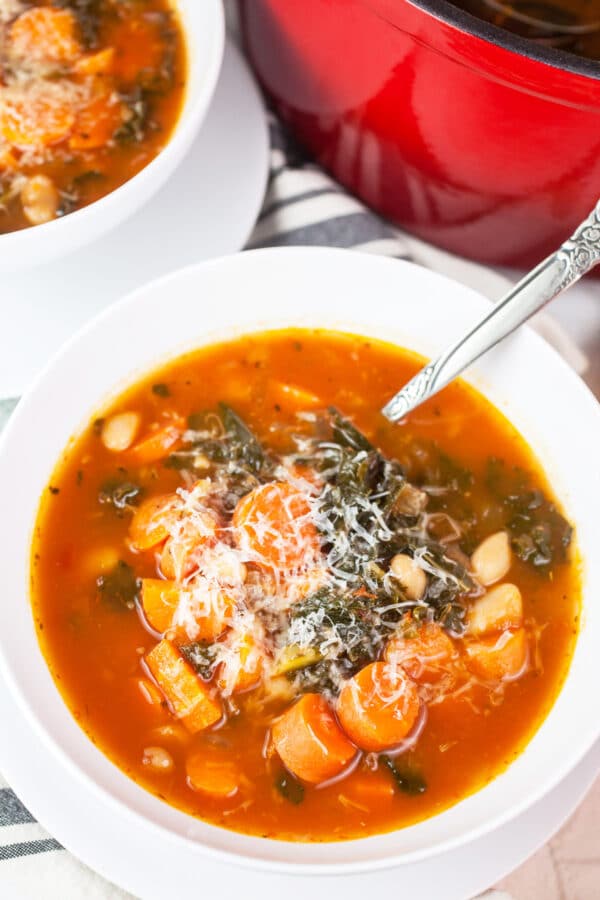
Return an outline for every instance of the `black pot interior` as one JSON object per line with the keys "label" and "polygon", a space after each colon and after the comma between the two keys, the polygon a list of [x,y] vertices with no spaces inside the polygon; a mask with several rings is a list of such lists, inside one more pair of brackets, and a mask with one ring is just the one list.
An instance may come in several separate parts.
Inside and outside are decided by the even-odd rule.
{"label": "black pot interior", "polygon": [[547,46],[520,36],[477,17],[455,6],[446,0],[407,0],[414,6],[455,27],[463,32],[472,34],[495,45],[545,64],[570,72],[600,80],[600,62],[559,49]]}

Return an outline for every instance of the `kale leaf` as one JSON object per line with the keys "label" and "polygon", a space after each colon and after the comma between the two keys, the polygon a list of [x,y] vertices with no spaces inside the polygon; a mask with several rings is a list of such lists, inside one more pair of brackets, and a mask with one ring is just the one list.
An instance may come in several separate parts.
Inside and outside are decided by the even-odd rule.
{"label": "kale leaf", "polygon": [[140,585],[132,567],[122,560],[119,560],[115,567],[107,574],[100,575],[96,580],[99,595],[102,600],[110,605],[116,610],[133,610]]}

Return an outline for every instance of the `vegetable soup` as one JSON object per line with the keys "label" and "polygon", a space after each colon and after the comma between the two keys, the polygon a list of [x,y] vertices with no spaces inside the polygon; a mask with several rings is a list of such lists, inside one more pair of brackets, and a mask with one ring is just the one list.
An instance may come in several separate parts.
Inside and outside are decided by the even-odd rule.
{"label": "vegetable soup", "polygon": [[102,197],[132,177],[159,153],[170,137],[182,104],[186,66],[183,34],[173,8],[167,0],[0,0],[0,234],[51,221]]}
{"label": "vegetable soup", "polygon": [[540,466],[518,433],[480,394],[457,381],[398,425],[389,424],[378,410],[422,363],[413,353],[373,340],[319,330],[288,330],[251,335],[197,350],[170,363],[121,394],[69,445],[41,502],[32,551],[32,603],[39,641],[58,688],[80,726],[106,755],[139,784],[170,804],[211,823],[254,835],[287,840],[332,841],[390,831],[434,815],[484,786],[515,759],[548,713],[566,676],[579,625],[580,577],[573,536]]}

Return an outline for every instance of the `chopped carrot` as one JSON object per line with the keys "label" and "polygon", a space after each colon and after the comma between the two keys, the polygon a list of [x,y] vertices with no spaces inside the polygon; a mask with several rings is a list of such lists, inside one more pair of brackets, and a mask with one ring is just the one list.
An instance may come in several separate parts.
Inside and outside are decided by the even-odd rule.
{"label": "chopped carrot", "polygon": [[505,631],[498,637],[494,637],[466,643],[467,664],[471,671],[488,681],[506,681],[515,679],[522,674],[527,664],[529,651],[525,629],[521,628],[514,632]]}
{"label": "chopped carrot", "polygon": [[376,662],[368,665],[345,683],[338,698],[337,713],[341,726],[358,747],[367,751],[381,751],[397,745],[409,734],[419,715],[420,701],[416,685],[403,670],[384,662]]}
{"label": "chopped carrot", "polygon": [[146,657],[146,663],[151,674],[164,695],[174,715],[178,717],[191,733],[195,733],[216,723],[222,716],[221,706],[211,695],[210,691],[172,643],[163,638]]}
{"label": "chopped carrot", "polygon": [[12,149],[8,145],[1,141],[0,146],[0,171],[11,171],[17,168],[18,164],[18,161]]}
{"label": "chopped carrot", "polygon": [[147,465],[161,460],[174,446],[183,434],[184,426],[183,422],[171,422],[163,427],[153,430],[145,438],[134,445],[128,452],[128,458],[134,463],[140,465]]}
{"label": "chopped carrot", "polygon": [[167,631],[171,624],[175,610],[179,601],[179,590],[174,583],[160,579],[144,578],[141,581],[141,602],[146,620],[153,629],[162,634]]}
{"label": "chopped carrot", "polygon": [[73,13],[66,9],[57,9],[47,5],[26,10],[12,24],[9,34],[10,45],[13,52],[19,56],[30,60],[63,63],[71,62],[81,54],[81,47],[77,33],[77,22]]}
{"label": "chopped carrot", "polygon": [[319,549],[318,535],[314,524],[310,517],[311,510],[305,494],[288,483],[275,482],[262,485],[243,497],[237,504],[233,517],[234,532],[241,549],[257,561],[284,569],[292,569],[314,561]]}
{"label": "chopped carrot", "polygon": [[384,656],[386,661],[393,665],[402,667],[414,681],[434,683],[446,674],[457,656],[457,651],[451,639],[437,623],[428,623],[419,627],[415,634],[408,636],[398,635],[393,637],[387,644]]}
{"label": "chopped carrot", "polygon": [[113,66],[114,61],[115,51],[113,47],[107,47],[93,54],[84,56],[78,59],[74,64],[72,69],[75,74],[86,76],[110,74]]}
{"label": "chopped carrot", "polygon": [[189,519],[182,523],[176,537],[171,537],[166,541],[161,556],[160,564],[162,573],[167,579],[180,580],[189,575],[197,569],[201,560],[202,551],[213,544],[217,533],[217,522],[214,515],[208,510],[196,510],[193,519]]}
{"label": "chopped carrot", "polygon": [[181,595],[181,601],[177,609],[177,613],[172,622],[172,627],[177,635],[185,636],[189,640],[213,641],[222,635],[230,624],[235,606],[235,599],[229,591],[218,586],[199,575]]}
{"label": "chopped carrot", "polygon": [[204,749],[189,756],[186,761],[186,771],[188,784],[194,790],[215,798],[224,799],[231,797],[237,793],[240,779],[240,774],[234,763]]}
{"label": "chopped carrot", "polygon": [[342,732],[329,705],[322,695],[311,693],[304,695],[283,714],[273,725],[272,734],[274,746],[282,761],[290,772],[307,782],[317,784],[328,780],[341,773],[347,766],[356,754],[356,748]]}
{"label": "chopped carrot", "polygon": [[248,633],[234,634],[225,644],[229,652],[225,656],[218,679],[218,686],[225,693],[229,694],[243,692],[256,686],[262,676],[264,664],[263,655],[252,634]]}
{"label": "chopped carrot", "polygon": [[378,771],[358,771],[352,773],[344,782],[341,789],[349,799],[365,806],[370,809],[376,808],[378,804],[390,802],[395,794],[394,786],[390,778]]}
{"label": "chopped carrot", "polygon": [[34,90],[24,89],[3,89],[4,93],[0,105],[0,133],[9,144],[24,150],[37,147],[46,147],[61,142],[69,136],[75,122],[75,114],[72,108],[68,105],[52,83]]}
{"label": "chopped carrot", "polygon": [[129,534],[134,549],[141,551],[152,549],[167,539],[169,535],[169,527],[173,525],[180,516],[179,499],[176,494],[168,494],[155,496],[144,500],[136,510],[130,523]]}
{"label": "chopped carrot", "polygon": [[94,97],[78,111],[72,133],[69,139],[69,147],[74,150],[84,150],[97,149],[108,144],[117,130],[123,123],[123,104],[114,98],[113,94],[107,92]]}

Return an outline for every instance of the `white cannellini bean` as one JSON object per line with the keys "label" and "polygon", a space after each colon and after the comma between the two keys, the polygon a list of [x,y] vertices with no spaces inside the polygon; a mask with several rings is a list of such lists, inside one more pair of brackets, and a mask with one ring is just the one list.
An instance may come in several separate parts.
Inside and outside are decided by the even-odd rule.
{"label": "white cannellini bean", "polygon": [[24,215],[31,224],[38,225],[51,221],[56,217],[60,203],[60,197],[59,192],[54,183],[47,175],[37,174],[28,178],[21,189],[20,196]]}
{"label": "white cannellini bean", "polygon": [[394,556],[390,563],[390,571],[401,583],[409,600],[416,601],[420,600],[425,592],[427,585],[427,578],[426,574],[414,561],[411,557],[406,554],[400,553]]}
{"label": "white cannellini bean", "polygon": [[161,747],[155,746],[151,746],[144,749],[142,761],[143,765],[158,772],[168,772],[172,770],[174,766],[174,760],[170,753]]}
{"label": "white cannellini bean", "polygon": [[483,540],[471,555],[471,565],[474,573],[479,582],[486,586],[493,584],[505,576],[511,566],[512,556],[508,534],[504,531],[500,531]]}
{"label": "white cannellini bean", "polygon": [[128,449],[134,441],[140,425],[141,420],[139,414],[134,412],[124,412],[109,417],[104,423],[102,428],[101,437],[102,441],[106,448],[114,452],[120,452]]}
{"label": "white cannellini bean", "polygon": [[522,625],[523,617],[523,605],[521,592],[515,584],[505,583],[494,587],[483,596],[476,601],[469,611],[467,619],[469,633],[478,636],[501,630],[517,628]]}

